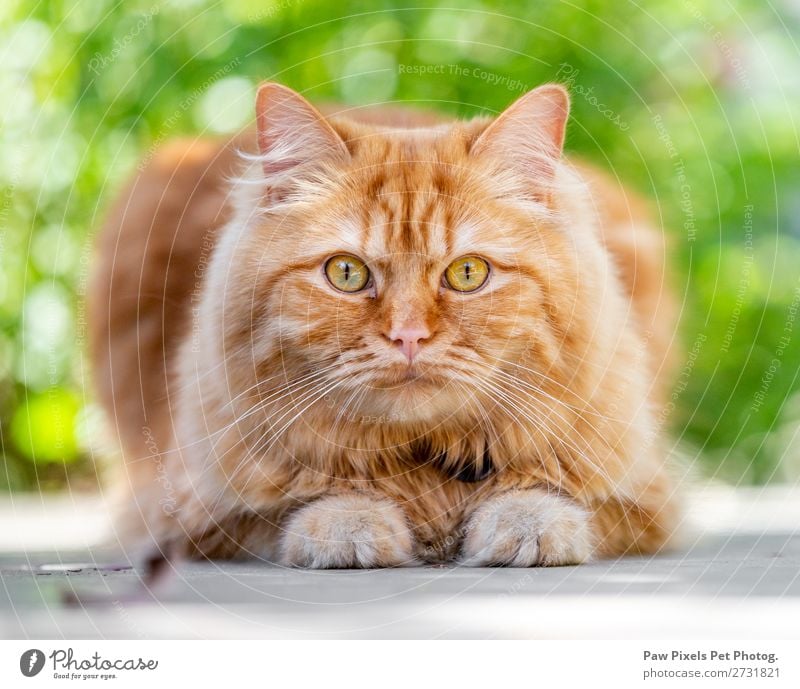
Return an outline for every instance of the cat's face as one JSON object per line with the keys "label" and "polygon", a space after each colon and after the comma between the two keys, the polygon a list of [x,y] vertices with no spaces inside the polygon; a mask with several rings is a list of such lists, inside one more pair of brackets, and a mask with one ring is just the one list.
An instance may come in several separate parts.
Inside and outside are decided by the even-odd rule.
{"label": "cat's face", "polygon": [[[261,148],[266,176],[270,180],[269,212],[252,227],[240,250],[242,271],[232,271],[249,301],[246,324],[234,329],[249,336],[253,361],[260,377],[270,376],[279,365],[289,380],[325,381],[330,385],[316,388],[352,413],[400,421],[460,412],[480,413],[478,406],[497,399],[517,366],[531,366],[532,354],[553,340],[554,314],[566,304],[556,295],[577,277],[570,258],[568,233],[563,233],[547,207],[549,164],[559,156],[567,105],[563,91],[553,88],[524,104],[527,112],[508,112],[487,129],[486,121],[427,130],[382,130],[340,122],[331,127],[291,91],[268,85],[259,100]],[[512,151],[507,148],[536,144],[536,151]],[[275,121],[292,133],[276,130]]]}

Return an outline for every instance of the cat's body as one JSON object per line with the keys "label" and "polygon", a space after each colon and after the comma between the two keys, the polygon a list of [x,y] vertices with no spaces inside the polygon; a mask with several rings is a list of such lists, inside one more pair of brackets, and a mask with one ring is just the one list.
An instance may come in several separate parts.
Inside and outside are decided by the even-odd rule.
{"label": "cat's body", "polygon": [[[471,564],[560,564],[627,552],[652,552],[666,543],[679,520],[653,413],[673,328],[672,304],[664,282],[663,238],[652,229],[643,206],[606,177],[587,168],[579,175],[559,160],[566,110],[564,91],[549,86],[527,95],[490,126],[488,121],[436,124],[436,118],[404,111],[369,111],[324,119],[288,89],[269,84],[259,93],[259,129],[229,142],[177,141],[155,155],[113,210],[101,240],[101,261],[92,293],[93,349],[100,396],[119,432],[133,498],[122,524],[137,541],[214,557],[253,556],[304,566],[387,566],[459,558]],[[356,293],[339,292],[325,277],[327,256],[355,256],[369,266],[369,284]],[[451,290],[442,274],[459,256],[482,257],[491,268],[484,286],[466,294]],[[232,191],[227,179],[241,170],[237,148],[259,152]]]}

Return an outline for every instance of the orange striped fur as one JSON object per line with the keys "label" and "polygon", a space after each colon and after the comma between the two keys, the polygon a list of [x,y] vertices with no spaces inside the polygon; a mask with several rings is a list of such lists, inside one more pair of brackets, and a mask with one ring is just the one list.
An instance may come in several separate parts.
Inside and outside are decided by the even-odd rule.
{"label": "orange striped fur", "polygon": [[[461,560],[468,564],[543,565],[577,563],[596,556],[654,552],[668,542],[680,519],[654,414],[668,364],[674,309],[665,276],[663,236],[653,228],[646,206],[606,175],[560,158],[569,101],[562,88],[548,85],[525,95],[498,118],[458,122],[398,109],[320,113],[288,88],[267,83],[258,94],[258,128],[229,142],[178,141],[162,149],[141,171],[112,211],[103,233],[92,295],[93,351],[98,389],[124,450],[130,498],[120,524],[131,543],[214,557],[256,556],[294,566],[367,567]],[[340,293],[324,278],[325,259],[345,252],[366,262],[373,282],[362,293]],[[474,293],[456,293],[441,278],[450,261],[468,255],[485,258],[492,270],[485,286]],[[411,365],[388,334],[410,322],[427,332]],[[460,477],[492,469],[486,478],[468,483]]]}

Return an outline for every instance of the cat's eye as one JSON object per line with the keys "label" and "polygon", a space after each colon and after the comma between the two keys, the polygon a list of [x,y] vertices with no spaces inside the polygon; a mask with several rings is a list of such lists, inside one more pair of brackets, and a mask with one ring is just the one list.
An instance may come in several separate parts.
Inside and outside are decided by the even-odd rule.
{"label": "cat's eye", "polygon": [[455,260],[448,266],[444,274],[444,279],[447,286],[454,290],[461,292],[472,292],[484,285],[488,278],[490,270],[489,265],[484,259],[474,256],[466,256]]}
{"label": "cat's eye", "polygon": [[350,293],[357,292],[365,288],[369,282],[370,274],[368,269],[364,262],[354,256],[342,254],[331,257],[325,264],[325,275],[332,286],[341,291]]}

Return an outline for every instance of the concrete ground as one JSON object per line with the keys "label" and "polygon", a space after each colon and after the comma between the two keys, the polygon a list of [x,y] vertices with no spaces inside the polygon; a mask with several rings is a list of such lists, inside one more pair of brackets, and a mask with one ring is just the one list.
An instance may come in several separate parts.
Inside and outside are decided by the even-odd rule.
{"label": "concrete ground", "polygon": [[[575,567],[543,569],[475,569],[451,567],[363,571],[291,571],[256,563],[186,563],[156,592],[141,589],[138,575],[124,559],[90,547],[106,526],[102,500],[69,496],[57,500],[15,496],[0,503],[0,635],[4,638],[593,638],[605,639],[690,638],[800,638],[800,490],[782,487],[736,490],[717,486],[693,492],[690,502],[691,535],[682,549],[652,558],[630,558]],[[66,602],[71,592],[97,602],[70,605]]]}

